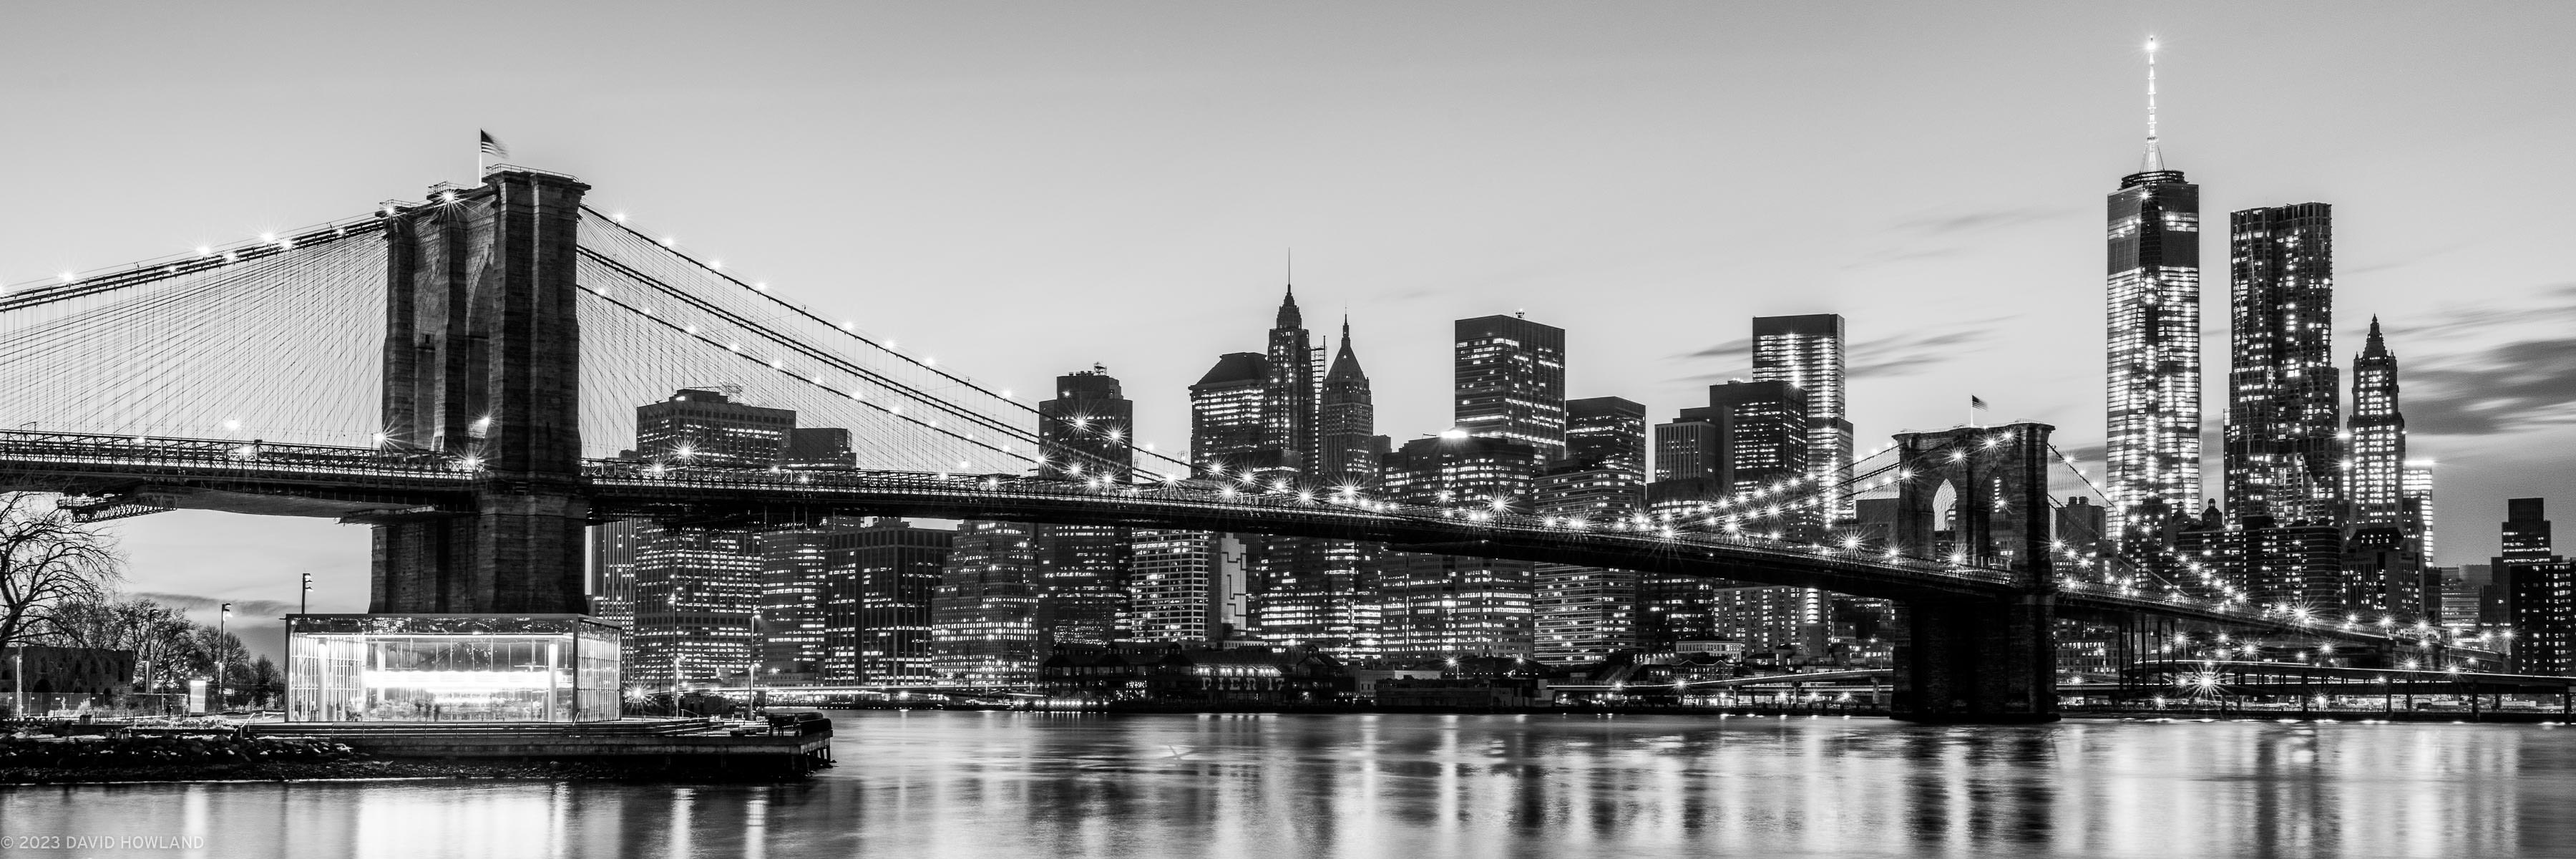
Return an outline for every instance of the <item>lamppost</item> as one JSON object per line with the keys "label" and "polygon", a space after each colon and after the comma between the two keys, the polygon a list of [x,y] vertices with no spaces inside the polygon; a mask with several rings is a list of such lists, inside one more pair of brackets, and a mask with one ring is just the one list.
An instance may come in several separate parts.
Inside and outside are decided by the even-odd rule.
{"label": "lamppost", "polygon": [[214,643],[216,652],[215,691],[214,711],[220,715],[224,708],[225,671],[227,664],[225,659],[227,655],[225,645],[228,635],[227,629],[229,616],[232,612],[231,602],[222,602],[219,616],[218,637]]}
{"label": "lamppost", "polygon": [[[295,698],[292,681],[294,660],[294,650],[292,630],[292,623],[286,623],[282,632],[284,652],[286,658],[288,681],[288,694],[285,701],[281,705],[281,709],[289,709],[289,719],[300,718],[291,710]],[[309,571],[300,574],[301,579],[298,615],[309,614],[309,603],[310,595],[314,588],[312,575]]]}

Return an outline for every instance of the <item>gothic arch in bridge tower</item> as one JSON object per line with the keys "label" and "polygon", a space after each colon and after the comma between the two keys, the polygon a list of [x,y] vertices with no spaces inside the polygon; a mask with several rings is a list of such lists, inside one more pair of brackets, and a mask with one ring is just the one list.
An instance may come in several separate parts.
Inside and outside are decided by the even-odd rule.
{"label": "gothic arch in bridge tower", "polygon": [[[2053,513],[2048,487],[2050,425],[2025,422],[1992,427],[1962,427],[1936,432],[1902,434],[1897,437],[1900,473],[1907,476],[1899,482],[1893,541],[1902,554],[2012,571],[2028,577],[2035,565],[2042,574],[2035,582],[2044,582]],[[1942,529],[1945,504],[1955,504],[1952,554],[1935,556],[1935,533]]]}
{"label": "gothic arch in bridge tower", "polygon": [[[2024,422],[1990,427],[1965,427],[1896,436],[1900,474],[1892,542],[1899,554],[1997,571],[2011,578],[2015,592],[2004,599],[1917,600],[1904,603],[1903,632],[1898,636],[1893,714],[1918,721],[2044,721],[2056,718],[2054,580],[2050,567],[2052,508],[2047,487],[2050,425]],[[1942,514],[1954,509],[1949,552],[1936,551]]]}

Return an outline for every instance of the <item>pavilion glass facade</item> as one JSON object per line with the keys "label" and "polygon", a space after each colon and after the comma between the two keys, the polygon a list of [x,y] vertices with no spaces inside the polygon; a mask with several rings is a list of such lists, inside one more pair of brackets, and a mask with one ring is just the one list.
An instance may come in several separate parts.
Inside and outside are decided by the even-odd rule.
{"label": "pavilion glass facade", "polygon": [[619,715],[621,629],[580,615],[333,614],[289,616],[288,720],[304,722],[377,721],[426,722],[579,722],[615,720]]}

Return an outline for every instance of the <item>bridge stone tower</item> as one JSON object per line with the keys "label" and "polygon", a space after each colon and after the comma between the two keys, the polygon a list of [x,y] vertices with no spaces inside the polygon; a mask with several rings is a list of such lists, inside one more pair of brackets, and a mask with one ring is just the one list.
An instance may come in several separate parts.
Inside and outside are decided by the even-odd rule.
{"label": "bridge stone tower", "polygon": [[[1897,639],[1894,716],[1919,721],[2010,722],[2056,719],[2054,608],[2056,588],[2051,568],[2051,531],[2054,517],[2048,485],[2051,425],[2024,422],[1993,426],[1896,435],[1901,469],[1911,477],[1900,482],[1892,539],[1901,554],[2008,571],[2017,587],[2009,598],[1919,599],[1905,605],[1906,632]],[[1951,511],[1935,509],[1945,487],[1956,495]],[[1945,512],[1955,513],[1947,530],[1936,520]],[[1948,546],[1937,543],[1944,530],[1949,534]]]}
{"label": "bridge stone tower", "polygon": [[564,176],[513,169],[491,173],[479,189],[433,189],[428,203],[390,214],[387,323],[383,364],[383,422],[390,447],[442,454],[482,468],[473,510],[427,513],[374,526],[371,612],[474,613],[580,613],[585,611],[583,537],[588,505],[579,486],[581,451],[578,418],[579,330],[575,313],[577,235],[584,184]]}

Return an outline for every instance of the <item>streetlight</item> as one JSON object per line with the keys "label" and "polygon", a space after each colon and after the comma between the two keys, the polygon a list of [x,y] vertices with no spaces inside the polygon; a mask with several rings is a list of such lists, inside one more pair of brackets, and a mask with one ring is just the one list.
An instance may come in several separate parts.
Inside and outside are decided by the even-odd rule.
{"label": "streetlight", "polygon": [[216,655],[215,690],[215,710],[219,715],[224,708],[225,671],[226,667],[224,644],[228,635],[226,631],[229,617],[232,612],[232,603],[223,601],[219,615],[219,635],[215,643]]}

